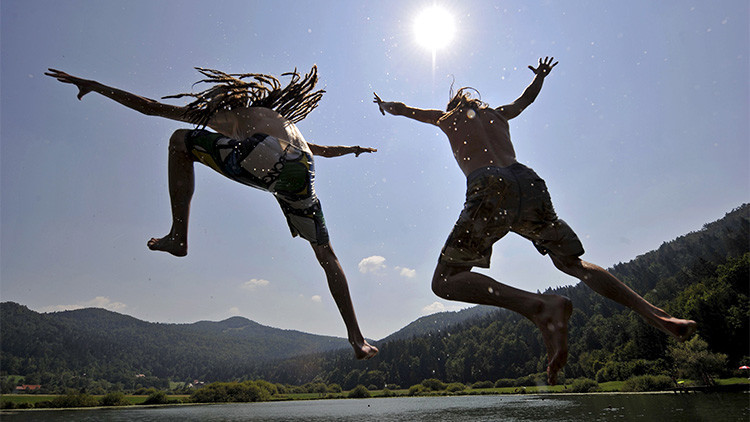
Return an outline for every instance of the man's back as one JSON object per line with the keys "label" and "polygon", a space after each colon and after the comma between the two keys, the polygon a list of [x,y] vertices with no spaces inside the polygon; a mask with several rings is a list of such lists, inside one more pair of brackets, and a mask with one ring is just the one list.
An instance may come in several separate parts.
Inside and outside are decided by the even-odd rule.
{"label": "man's back", "polygon": [[438,125],[448,138],[454,155],[460,168],[467,176],[476,169],[487,166],[506,167],[516,163],[516,156],[510,137],[508,121],[500,111],[487,107],[475,108],[468,104],[464,104],[443,115],[438,121]]}
{"label": "man's back", "polygon": [[232,139],[243,140],[259,133],[272,136],[282,142],[288,142],[301,150],[309,152],[309,148],[304,138],[294,123],[286,119],[280,114],[273,110],[263,107],[243,107],[235,109],[219,111],[212,116],[207,125],[217,132]]}

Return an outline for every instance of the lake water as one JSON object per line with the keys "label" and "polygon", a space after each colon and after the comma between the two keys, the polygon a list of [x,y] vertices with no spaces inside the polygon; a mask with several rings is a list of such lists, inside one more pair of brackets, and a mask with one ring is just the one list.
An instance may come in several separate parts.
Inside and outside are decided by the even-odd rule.
{"label": "lake water", "polygon": [[234,404],[77,410],[29,411],[2,415],[2,421],[191,421],[216,422],[220,421],[307,422],[352,421],[407,422],[426,421],[432,422],[453,421],[467,422],[480,421],[531,421],[552,420],[556,422],[573,421],[628,421],[635,420],[664,422],[675,421],[750,421],[750,393],[696,394],[600,394],[574,395],[511,395],[432,397],[417,397],[323,400]]}

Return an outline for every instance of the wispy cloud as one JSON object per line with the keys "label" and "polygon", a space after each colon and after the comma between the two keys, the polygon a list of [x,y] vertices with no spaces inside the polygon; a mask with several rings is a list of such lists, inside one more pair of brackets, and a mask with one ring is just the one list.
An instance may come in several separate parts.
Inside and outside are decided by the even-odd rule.
{"label": "wispy cloud", "polygon": [[400,276],[408,278],[415,278],[416,276],[416,270],[404,267],[398,267],[398,266],[394,268],[398,271],[399,271]]}
{"label": "wispy cloud", "polygon": [[384,270],[386,267],[384,263],[386,259],[384,257],[375,255],[362,259],[359,263],[359,271],[362,273],[372,273]]}
{"label": "wispy cloud", "polygon": [[311,298],[312,301],[318,303],[322,302],[322,297],[319,295],[313,295]]}
{"label": "wispy cloud", "polygon": [[267,280],[263,279],[258,279],[254,278],[250,280],[245,282],[241,285],[241,288],[248,290],[253,290],[259,287],[264,287],[269,285],[271,283]]}
{"label": "wispy cloud", "polygon": [[110,298],[103,296],[98,296],[90,300],[70,305],[56,305],[44,307],[39,310],[41,312],[55,312],[88,308],[103,308],[111,311],[122,312],[127,308],[127,305],[121,302],[112,301]]}

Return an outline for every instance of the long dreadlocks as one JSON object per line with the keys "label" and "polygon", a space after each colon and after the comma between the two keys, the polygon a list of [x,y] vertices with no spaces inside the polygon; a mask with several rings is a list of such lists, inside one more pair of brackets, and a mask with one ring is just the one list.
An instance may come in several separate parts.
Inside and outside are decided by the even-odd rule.
{"label": "long dreadlocks", "polygon": [[186,106],[187,110],[185,114],[191,122],[199,126],[205,126],[216,112],[222,110],[229,110],[245,107],[266,107],[274,110],[292,122],[297,123],[303,119],[316,108],[325,90],[312,91],[318,80],[316,64],[303,78],[296,70],[282,74],[282,76],[291,76],[291,80],[287,86],[282,88],[278,78],[269,75],[248,73],[244,74],[228,74],[217,70],[198,67],[194,68],[207,78],[195,83],[209,83],[215,85],[198,93],[185,93],[168,96],[162,98],[173,98],[192,97],[196,99]]}

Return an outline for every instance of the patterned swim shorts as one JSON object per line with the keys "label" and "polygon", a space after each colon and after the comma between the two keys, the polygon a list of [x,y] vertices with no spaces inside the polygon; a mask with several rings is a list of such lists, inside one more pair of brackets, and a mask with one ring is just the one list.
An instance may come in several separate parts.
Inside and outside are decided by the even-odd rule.
{"label": "patterned swim shorts", "polygon": [[325,245],[330,242],[320,202],[314,192],[314,164],[312,155],[290,144],[283,147],[279,140],[269,135],[257,134],[244,140],[235,140],[210,131],[198,129],[186,134],[186,144],[191,154],[199,161],[234,181],[272,193],[279,202],[293,236],[298,235],[314,244]]}
{"label": "patterned swim shorts", "polygon": [[583,246],[577,236],[567,224],[556,216],[545,182],[531,169],[519,163],[506,167],[483,167],[471,173],[467,178],[467,192],[464,207],[441,253],[440,261],[450,265],[489,267],[493,244],[509,232],[514,232],[532,241],[539,252],[556,256],[581,256],[584,252]]}

